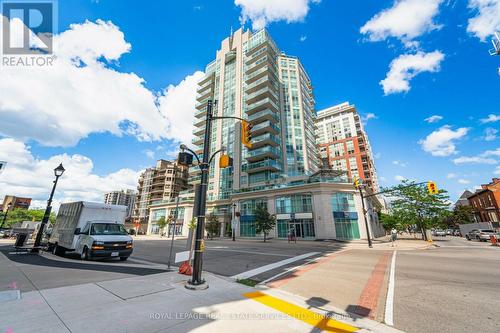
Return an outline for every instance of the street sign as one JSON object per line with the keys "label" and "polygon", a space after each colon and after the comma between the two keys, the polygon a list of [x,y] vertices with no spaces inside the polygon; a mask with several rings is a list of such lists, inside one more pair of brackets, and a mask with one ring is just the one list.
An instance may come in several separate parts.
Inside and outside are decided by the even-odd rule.
{"label": "street sign", "polygon": [[189,260],[189,257],[190,251],[182,251],[184,252],[180,252],[176,253],[175,258],[175,263],[182,262]]}

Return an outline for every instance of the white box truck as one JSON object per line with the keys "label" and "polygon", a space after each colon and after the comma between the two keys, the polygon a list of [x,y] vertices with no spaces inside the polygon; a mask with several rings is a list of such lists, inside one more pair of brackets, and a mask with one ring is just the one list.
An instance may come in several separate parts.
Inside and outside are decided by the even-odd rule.
{"label": "white box truck", "polygon": [[61,255],[68,251],[74,251],[80,254],[82,259],[87,260],[94,258],[101,258],[118,257],[122,260],[126,260],[131,254],[133,250],[133,241],[124,228],[124,224],[127,206],[88,202],[79,201],[81,202],[65,203],[61,204],[53,229],[48,242],[49,248],[55,255]]}

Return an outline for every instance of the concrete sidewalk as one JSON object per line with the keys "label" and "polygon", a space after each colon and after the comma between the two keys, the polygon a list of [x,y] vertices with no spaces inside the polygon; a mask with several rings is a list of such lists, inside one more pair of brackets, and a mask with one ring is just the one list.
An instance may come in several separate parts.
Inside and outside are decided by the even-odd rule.
{"label": "concrete sidewalk", "polygon": [[269,332],[319,332],[321,327],[324,331],[339,332],[400,332],[375,321],[347,316],[334,312],[313,308],[297,296],[289,295],[265,288],[259,290],[204,272],[210,288],[202,291],[193,291],[186,289],[184,285],[188,277],[171,272],[158,274],[26,292],[21,295],[22,299],[0,302],[0,331],[16,333],[21,332],[201,332],[252,332],[265,330]]}

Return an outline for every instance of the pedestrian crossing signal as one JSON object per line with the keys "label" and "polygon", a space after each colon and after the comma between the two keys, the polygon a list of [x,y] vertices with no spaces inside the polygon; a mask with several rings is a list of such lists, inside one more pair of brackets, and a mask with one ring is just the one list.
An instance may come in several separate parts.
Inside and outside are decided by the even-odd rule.
{"label": "pedestrian crossing signal", "polygon": [[427,183],[427,187],[429,194],[433,194],[432,195],[440,193],[435,182],[430,181]]}
{"label": "pedestrian crossing signal", "polygon": [[250,123],[246,121],[242,121],[242,144],[246,147],[250,149],[252,148],[252,144],[251,141],[252,137],[252,133],[251,131],[253,127],[254,126]]}
{"label": "pedestrian crossing signal", "polygon": [[220,156],[219,161],[219,167],[222,168],[226,168],[232,166],[233,163],[232,158],[229,157],[229,155],[224,154]]}

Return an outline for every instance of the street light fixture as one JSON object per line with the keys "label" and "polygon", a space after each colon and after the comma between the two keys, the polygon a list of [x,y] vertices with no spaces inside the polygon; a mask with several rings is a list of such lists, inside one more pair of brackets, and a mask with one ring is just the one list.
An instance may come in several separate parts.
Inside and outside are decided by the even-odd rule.
{"label": "street light fixture", "polygon": [[53,197],[57,184],[59,177],[61,177],[65,171],[64,167],[63,167],[62,162],[59,166],[54,169],[55,180],[53,182],[53,187],[48,200],[46,209],[39,229],[33,246],[32,252],[38,253],[41,241],[41,240],[45,226],[48,223],[52,206],[51,207]]}
{"label": "street light fixture", "polygon": [[7,215],[9,211],[12,206],[12,203],[10,203],[7,205],[7,209],[4,213],[3,220],[2,219],[2,224],[0,225],[0,229],[2,229],[6,221]]}

